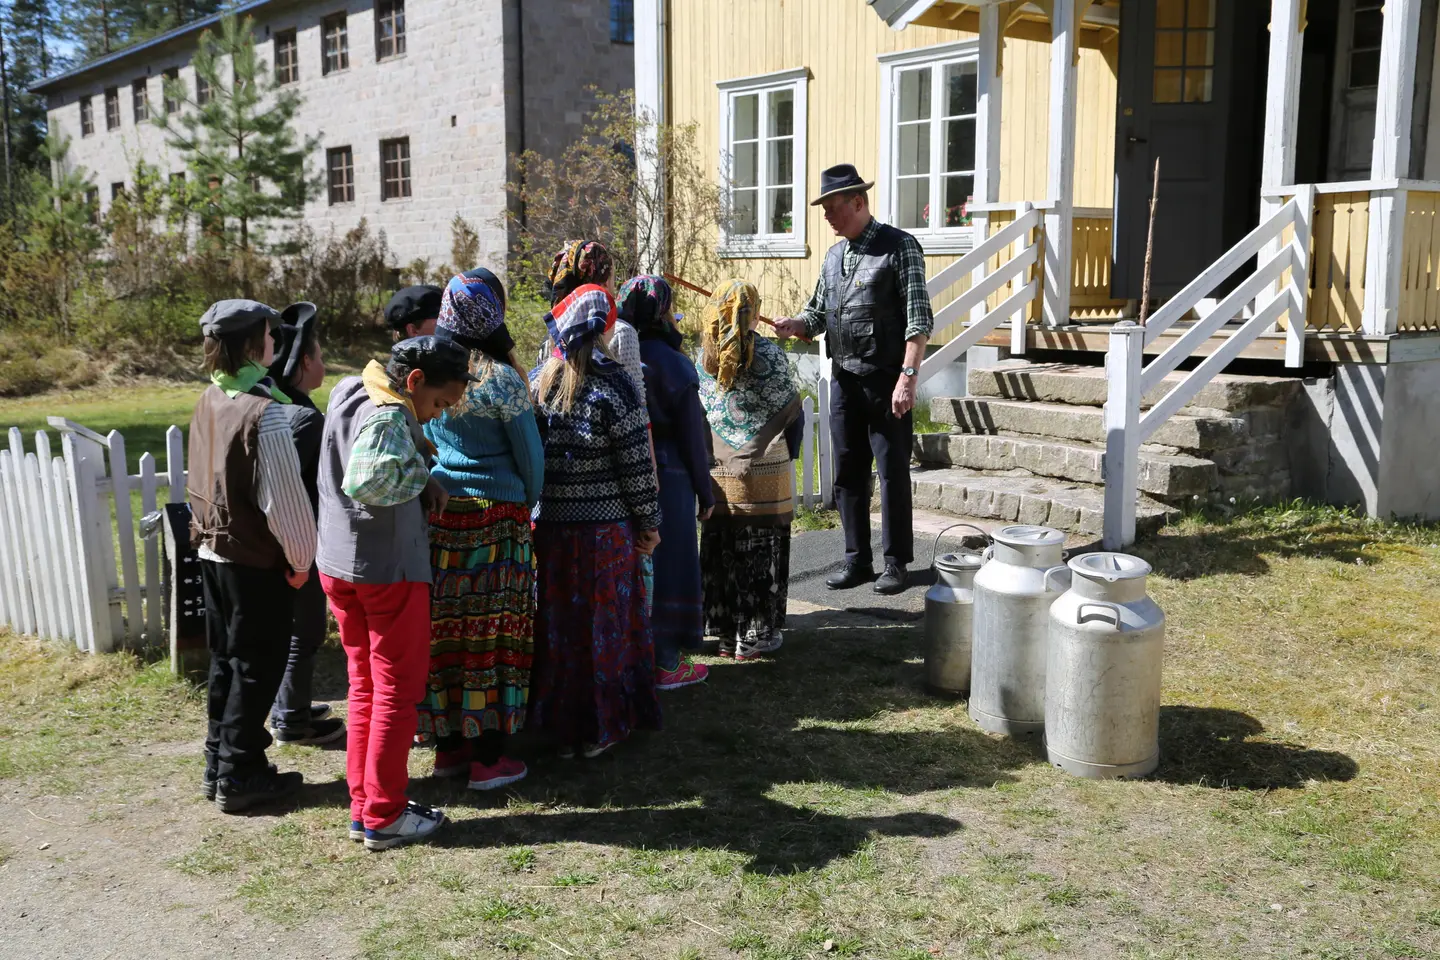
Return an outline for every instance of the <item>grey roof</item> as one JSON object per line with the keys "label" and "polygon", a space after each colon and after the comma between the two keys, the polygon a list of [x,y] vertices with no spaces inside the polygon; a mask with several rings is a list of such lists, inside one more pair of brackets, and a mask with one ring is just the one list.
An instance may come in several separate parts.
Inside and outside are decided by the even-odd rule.
{"label": "grey roof", "polygon": [[65,86],[94,72],[134,59],[143,58],[144,54],[177,39],[200,32],[221,22],[226,16],[243,15],[276,4],[280,0],[246,0],[219,13],[188,23],[164,33],[93,60],[61,73],[43,79],[29,87],[32,93],[46,93]]}

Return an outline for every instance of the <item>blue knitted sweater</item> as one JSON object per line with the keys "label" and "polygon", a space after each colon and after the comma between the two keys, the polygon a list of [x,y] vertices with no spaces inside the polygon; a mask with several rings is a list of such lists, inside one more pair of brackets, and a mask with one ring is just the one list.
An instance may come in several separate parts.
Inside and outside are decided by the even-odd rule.
{"label": "blue knitted sweater", "polygon": [[482,380],[469,386],[462,402],[425,426],[425,434],[438,449],[432,474],[453,495],[532,505],[539,499],[544,480],[544,453],[527,384],[520,373],[506,363],[490,361],[488,371],[478,374]]}
{"label": "blue knitted sweater", "polygon": [[[537,421],[545,452],[544,483],[537,519],[543,522],[580,523],[611,523],[633,519],[638,529],[658,529],[661,517],[656,476],[650,457],[650,445],[646,414],[637,392],[626,373],[618,365],[589,373],[569,413],[547,407],[542,398],[537,407]],[[531,373],[532,384],[538,383],[538,370]]]}

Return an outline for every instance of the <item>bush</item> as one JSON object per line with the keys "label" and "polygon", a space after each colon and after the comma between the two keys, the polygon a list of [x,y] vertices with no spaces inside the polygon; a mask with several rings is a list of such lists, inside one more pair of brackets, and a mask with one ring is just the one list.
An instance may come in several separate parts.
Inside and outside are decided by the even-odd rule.
{"label": "bush", "polygon": [[12,334],[0,336],[0,396],[23,396],[51,389],[69,389],[89,385],[99,378],[101,371],[83,352],[56,342],[53,338],[35,334]]}

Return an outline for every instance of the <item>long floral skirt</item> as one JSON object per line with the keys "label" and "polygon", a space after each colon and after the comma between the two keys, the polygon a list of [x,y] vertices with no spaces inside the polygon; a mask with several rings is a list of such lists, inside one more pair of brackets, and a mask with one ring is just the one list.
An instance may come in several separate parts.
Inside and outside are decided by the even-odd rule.
{"label": "long floral skirt", "polygon": [[535,656],[530,711],[531,726],[552,733],[563,746],[603,745],[624,740],[636,729],[659,729],[661,716],[654,675],[654,654],[649,622],[645,613],[640,560],[630,523],[572,524],[540,522],[534,528],[538,568]]}
{"label": "long floral skirt", "polygon": [[473,740],[490,731],[511,735],[523,727],[531,682],[535,605],[534,590],[535,576],[529,510],[522,504],[454,496],[443,514],[431,516],[430,539],[433,580],[430,662],[426,700],[420,706],[420,732],[442,738],[458,734]]}
{"label": "long floral skirt", "polygon": [[700,543],[700,555],[706,634],[721,638],[722,643],[732,642],[738,637],[765,638],[784,627],[787,603],[791,531],[791,524],[755,524],[729,518],[704,521]]}

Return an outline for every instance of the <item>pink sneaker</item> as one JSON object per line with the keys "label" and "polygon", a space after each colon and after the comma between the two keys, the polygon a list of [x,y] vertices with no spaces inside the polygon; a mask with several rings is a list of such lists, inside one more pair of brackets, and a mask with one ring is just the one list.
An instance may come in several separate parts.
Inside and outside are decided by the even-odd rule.
{"label": "pink sneaker", "polygon": [[463,774],[470,768],[470,752],[467,746],[454,751],[436,751],[434,771],[433,776],[440,778],[454,777]]}
{"label": "pink sneaker", "polygon": [[529,771],[524,763],[508,757],[502,757],[495,765],[487,766],[475,761],[469,768],[469,789],[482,791],[500,788],[524,779]]}
{"label": "pink sneaker", "polygon": [[705,682],[708,677],[708,670],[706,666],[693,664],[687,659],[682,659],[674,670],[656,670],[656,685],[658,690],[672,690]]}

